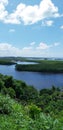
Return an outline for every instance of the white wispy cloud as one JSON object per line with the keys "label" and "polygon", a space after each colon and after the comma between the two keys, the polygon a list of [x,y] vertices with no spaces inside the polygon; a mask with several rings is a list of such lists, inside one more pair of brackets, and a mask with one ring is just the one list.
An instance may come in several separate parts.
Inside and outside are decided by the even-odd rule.
{"label": "white wispy cloud", "polygon": [[59,46],[60,44],[61,43],[57,42],[52,45],[56,46]]}
{"label": "white wispy cloud", "polygon": [[29,51],[33,48],[30,46],[26,47],[25,47],[21,50],[25,50]]}
{"label": "white wispy cloud", "polygon": [[27,46],[21,49],[24,50],[28,51],[33,49],[35,44],[35,42],[32,42],[28,45],[30,46]]}
{"label": "white wispy cloud", "polygon": [[30,45],[33,46],[35,45],[35,42],[31,42]]}
{"label": "white wispy cloud", "polygon": [[46,21],[42,21],[42,26],[52,26],[54,22],[51,20],[44,20]]}
{"label": "white wispy cloud", "polygon": [[15,32],[15,29],[10,29],[9,32]]}
{"label": "white wispy cloud", "polygon": [[59,27],[61,28],[59,29],[63,29],[63,25]]}
{"label": "white wispy cloud", "polygon": [[[9,13],[6,9],[6,5],[7,5],[9,1],[7,0],[0,0],[1,1],[0,4],[0,20],[1,20],[5,23],[15,24],[19,24],[23,22],[25,25],[33,24],[39,22],[37,21],[41,21],[47,18],[58,17],[60,16],[58,9],[58,7],[54,5],[54,3],[50,0],[41,0],[40,4],[38,5],[27,5],[22,3],[18,4],[15,10],[11,13]],[[52,22],[53,21],[49,21],[48,20],[47,25],[51,26]]]}

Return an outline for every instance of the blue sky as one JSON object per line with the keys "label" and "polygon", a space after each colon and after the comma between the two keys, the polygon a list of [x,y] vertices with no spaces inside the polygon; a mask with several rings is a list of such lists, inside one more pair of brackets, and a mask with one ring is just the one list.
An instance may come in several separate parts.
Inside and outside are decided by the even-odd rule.
{"label": "blue sky", "polygon": [[31,57],[29,56],[36,57],[63,57],[63,0],[0,0],[0,56],[26,56]]}

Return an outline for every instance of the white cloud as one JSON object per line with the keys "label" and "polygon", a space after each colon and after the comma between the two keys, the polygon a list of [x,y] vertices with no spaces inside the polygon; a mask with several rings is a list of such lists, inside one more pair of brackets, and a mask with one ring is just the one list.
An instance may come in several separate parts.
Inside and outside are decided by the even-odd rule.
{"label": "white cloud", "polygon": [[[41,21],[47,18],[55,17],[59,17],[60,15],[58,11],[58,6],[57,8],[51,0],[41,0],[40,4],[38,5],[28,5],[21,3],[18,5],[17,6],[15,10],[11,13],[9,13],[6,9],[6,5],[8,4],[8,0],[0,0],[1,1],[0,4],[0,20],[1,20],[5,23],[16,24],[20,24],[22,22],[26,25],[33,24],[39,21]],[[50,21],[46,24],[50,25],[53,23]]]}
{"label": "white cloud", "polygon": [[47,49],[55,47],[60,45],[60,43],[59,42],[55,42],[55,43],[49,45],[45,43],[41,42],[36,48],[36,49],[41,50],[47,50]]}
{"label": "white cloud", "polygon": [[62,29],[63,29],[63,25],[59,28]]}
{"label": "white cloud", "polygon": [[34,48],[35,42],[31,42],[29,45],[29,46],[22,48],[22,50],[29,51],[30,51]]}
{"label": "white cloud", "polygon": [[43,56],[44,54],[44,57],[46,53],[47,54],[50,50],[51,52],[51,48],[56,47],[60,45],[59,43],[56,43],[49,45],[45,43],[39,43],[39,45],[32,46],[34,45],[31,46],[29,43],[29,46],[21,48],[21,49],[14,46],[8,43],[0,43],[0,56]]}
{"label": "white cloud", "polygon": [[17,48],[10,44],[6,43],[0,43],[0,56],[16,56],[21,54],[21,50],[18,48]]}
{"label": "white cloud", "polygon": [[59,46],[60,44],[61,43],[57,42],[52,45],[56,46]]}
{"label": "white cloud", "polygon": [[0,20],[3,21],[5,20],[7,15],[8,15],[8,13],[5,9],[5,7],[8,3],[8,0],[0,0]]}
{"label": "white cloud", "polygon": [[6,4],[8,4],[8,0],[0,0],[0,4],[8,5]]}
{"label": "white cloud", "polygon": [[35,45],[35,42],[31,42],[30,44],[31,46]]}
{"label": "white cloud", "polygon": [[5,51],[9,50],[12,46],[10,44],[6,43],[0,43],[0,51]]}
{"label": "white cloud", "polygon": [[51,46],[52,45],[48,45],[45,43],[40,43],[38,47],[35,48],[37,49],[44,50],[50,48]]}
{"label": "white cloud", "polygon": [[15,32],[15,29],[10,29],[9,32]]}
{"label": "white cloud", "polygon": [[52,26],[54,22],[51,20],[46,20],[42,22],[42,26]]}
{"label": "white cloud", "polygon": [[25,47],[21,50],[25,50],[29,51],[33,48],[30,46],[26,47]]}

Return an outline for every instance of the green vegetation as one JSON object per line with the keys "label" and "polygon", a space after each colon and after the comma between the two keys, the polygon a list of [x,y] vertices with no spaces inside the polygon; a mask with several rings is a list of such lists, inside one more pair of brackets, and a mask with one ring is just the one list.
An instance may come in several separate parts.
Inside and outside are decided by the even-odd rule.
{"label": "green vegetation", "polygon": [[63,89],[58,88],[54,86],[51,87],[53,88],[47,89],[43,89],[39,91],[37,90],[32,86],[27,86],[23,81],[19,81],[12,78],[14,77],[4,75],[0,74],[0,130],[63,130]]}
{"label": "green vegetation", "polygon": [[[39,108],[36,106],[32,106],[32,111],[31,109],[31,105],[30,108],[27,109],[17,102],[9,97],[8,95],[6,96],[4,96],[0,94],[0,130],[62,130],[63,126],[62,127],[63,116],[62,118],[59,122],[59,120],[54,118],[49,115],[47,115],[43,113],[40,111],[39,110],[38,115],[37,117],[37,113],[35,112],[37,112]],[[31,117],[30,114],[32,115],[34,112],[34,118]]]}
{"label": "green vegetation", "polygon": [[[44,59],[46,60],[36,60],[38,59],[34,60],[35,59],[31,60],[27,59],[28,58],[18,57],[3,57],[1,58],[0,56],[0,65],[11,65],[16,64],[15,67],[16,70],[19,71],[27,71],[40,72],[53,73],[63,73],[63,61],[56,61],[55,59],[55,61]],[[24,62],[22,61],[29,62],[35,62],[38,64],[19,64],[15,63],[18,61]]]}
{"label": "green vegetation", "polygon": [[[20,61],[22,62],[26,61],[24,62],[33,62],[34,60],[28,60],[27,58],[21,57],[0,57],[0,65],[9,65],[18,64],[16,62]],[[37,61],[35,61],[35,62],[36,62]]]}
{"label": "green vegetation", "polygon": [[63,61],[57,61],[43,60],[40,60],[35,62],[38,62],[38,64],[33,64],[29,65],[28,63],[28,65],[24,65],[16,64],[16,68],[15,66],[16,70],[21,71],[29,71],[38,72],[42,72],[55,73],[63,73]]}
{"label": "green vegetation", "polygon": [[8,59],[0,59],[0,65],[11,65],[15,64],[15,62]]}

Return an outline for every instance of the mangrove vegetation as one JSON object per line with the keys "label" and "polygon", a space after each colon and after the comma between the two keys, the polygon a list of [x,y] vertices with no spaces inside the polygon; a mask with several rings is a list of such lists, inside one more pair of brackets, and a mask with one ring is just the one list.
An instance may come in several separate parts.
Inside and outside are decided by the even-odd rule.
{"label": "mangrove vegetation", "polygon": [[36,61],[38,63],[36,64],[27,64],[29,65],[16,64],[15,68],[17,69],[15,70],[22,71],[27,71],[40,72],[54,73],[63,73],[63,61],[59,61],[47,60],[40,60]]}

